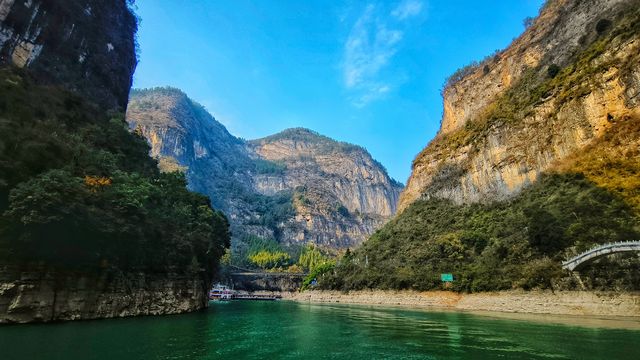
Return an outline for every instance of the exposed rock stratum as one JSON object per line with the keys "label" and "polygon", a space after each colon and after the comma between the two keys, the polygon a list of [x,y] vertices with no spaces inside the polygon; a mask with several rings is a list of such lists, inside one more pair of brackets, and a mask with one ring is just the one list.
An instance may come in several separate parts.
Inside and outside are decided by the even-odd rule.
{"label": "exposed rock stratum", "polygon": [[284,244],[314,244],[332,249],[354,247],[363,241],[395,213],[396,205],[402,185],[390,178],[383,167],[362,147],[334,140],[303,128],[290,129],[262,139],[247,141],[234,137],[201,106],[176,89],[162,88],[132,92],[127,115],[130,127],[147,138],[152,147],[151,153],[158,161],[164,171],[185,170],[192,189],[210,196],[214,205],[228,214],[235,238],[240,240],[248,234],[275,239]]}
{"label": "exposed rock stratum", "polygon": [[613,124],[638,119],[640,98],[640,40],[637,35],[637,14],[640,2],[636,0],[553,0],[547,2],[532,25],[507,48],[486,59],[477,65],[466,68],[444,89],[444,111],[440,130],[436,137],[414,160],[412,174],[400,198],[399,209],[404,210],[417,199],[432,197],[450,199],[457,203],[504,200],[512,196],[563,160],[585,148],[607,132]]}

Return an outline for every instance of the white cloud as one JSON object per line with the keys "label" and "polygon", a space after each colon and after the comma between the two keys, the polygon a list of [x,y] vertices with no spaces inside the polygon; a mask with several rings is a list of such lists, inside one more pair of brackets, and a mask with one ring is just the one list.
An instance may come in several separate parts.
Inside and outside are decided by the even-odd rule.
{"label": "white cloud", "polygon": [[423,3],[417,0],[403,0],[391,13],[391,15],[399,20],[404,20],[410,17],[419,15],[422,11],[423,7]]}
{"label": "white cloud", "polygon": [[388,61],[395,51],[390,43],[384,41],[390,36],[386,34],[386,29],[376,29],[375,9],[374,5],[369,4],[353,26],[344,47],[344,77],[346,88],[352,88],[360,84],[368,77],[376,74]]}
{"label": "white cloud", "polygon": [[371,102],[379,99],[384,97],[391,89],[390,85],[386,84],[370,84],[366,90],[357,97],[351,100],[351,102],[355,107],[360,108],[364,107]]}
{"label": "white cloud", "polygon": [[385,70],[391,63],[399,48],[407,25],[404,20],[420,14],[423,9],[423,3],[417,0],[404,0],[394,7],[392,11],[379,5],[369,4],[364,8],[357,18],[350,31],[344,46],[341,66],[345,88],[352,93],[352,104],[360,108],[371,102],[382,98],[392,90],[393,84],[398,85],[398,75],[384,80]]}

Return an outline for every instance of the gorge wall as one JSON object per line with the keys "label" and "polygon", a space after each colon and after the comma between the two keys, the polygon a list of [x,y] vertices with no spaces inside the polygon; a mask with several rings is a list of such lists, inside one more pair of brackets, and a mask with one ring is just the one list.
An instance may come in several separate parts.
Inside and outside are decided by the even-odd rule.
{"label": "gorge wall", "polygon": [[258,292],[262,291],[271,292],[298,292],[302,285],[306,274],[274,273],[268,274],[242,273],[230,274],[228,281],[230,285],[236,290],[251,292]]}
{"label": "gorge wall", "polygon": [[523,187],[534,182],[543,173],[604,135],[615,124],[637,118],[639,114],[640,70],[638,59],[640,44],[637,31],[637,12],[640,2],[632,0],[580,1],[568,0],[553,0],[547,2],[532,25],[506,49],[454,75],[444,90],[444,112],[439,133],[414,161],[412,174],[400,200],[399,207],[402,211],[417,199],[433,197],[451,199],[457,203],[502,200],[517,194]]}
{"label": "gorge wall", "polygon": [[129,11],[125,0],[67,0],[63,1],[49,0],[0,0],[0,63],[10,63],[21,68],[27,68],[39,83],[59,85],[84,95],[89,99],[107,109],[125,110],[136,62],[134,35],[137,29],[137,22],[133,13]]}
{"label": "gorge wall", "polygon": [[[0,0],[0,192],[0,323],[21,323],[178,313],[197,310],[207,306],[209,288],[214,269],[228,239],[228,226],[224,216],[208,207],[204,196],[187,192],[183,181],[160,174],[145,142],[129,132],[123,116],[136,63],[135,44],[136,19],[125,0]],[[144,187],[144,193],[135,193]]]}
{"label": "gorge wall", "polygon": [[261,159],[272,162],[282,167],[280,171],[257,174],[253,177],[253,188],[261,194],[272,196],[284,191],[293,192],[293,204],[295,215],[282,230],[282,241],[290,243],[313,243],[334,248],[356,247],[395,214],[397,200],[402,186],[388,176],[382,165],[378,163],[362,148],[349,144],[338,142],[305,129],[290,129],[269,137],[249,142],[251,151]]}
{"label": "gorge wall", "polygon": [[195,311],[207,307],[208,289],[197,277],[174,274],[127,273],[112,271],[105,271],[96,273],[77,271],[64,271],[36,267],[26,270],[6,266],[0,269],[0,323],[18,323],[123,317],[130,316],[171,314]]}
{"label": "gorge wall", "polygon": [[177,89],[163,88],[133,91],[126,118],[131,128],[147,138],[152,147],[151,154],[159,160],[160,167],[166,171],[181,169],[185,171],[191,188],[210,197],[214,205],[228,213],[235,239],[239,240],[248,235],[272,238],[286,245],[314,244],[331,249],[354,247],[363,241],[395,213],[397,200],[402,186],[390,178],[383,167],[361,147],[335,141],[306,129],[289,129],[275,135],[252,141],[244,141],[233,136],[203,108]]}
{"label": "gorge wall", "polygon": [[[410,179],[400,198],[398,214],[320,280],[320,288],[345,290],[380,289],[447,290],[477,292],[518,289],[637,291],[639,286],[640,256],[636,253],[603,257],[580,269],[580,278],[562,268],[563,261],[600,244],[637,239],[640,235],[640,55],[640,0],[550,0],[545,3],[536,19],[508,48],[460,70],[452,75],[443,91],[444,111],[439,133],[415,159]],[[454,282],[442,283],[440,275],[451,273]]]}

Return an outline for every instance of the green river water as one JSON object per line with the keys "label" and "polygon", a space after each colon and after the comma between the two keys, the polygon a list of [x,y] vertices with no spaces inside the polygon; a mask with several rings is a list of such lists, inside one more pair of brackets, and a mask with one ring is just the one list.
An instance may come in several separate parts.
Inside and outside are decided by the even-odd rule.
{"label": "green river water", "polygon": [[640,359],[640,330],[556,324],[527,320],[506,319],[455,312],[439,312],[362,306],[305,304],[285,301],[271,302],[246,302],[212,303],[208,310],[193,314],[60,323],[59,324],[0,326],[0,359],[63,359],[67,360],[108,359],[349,359],[564,359]]}

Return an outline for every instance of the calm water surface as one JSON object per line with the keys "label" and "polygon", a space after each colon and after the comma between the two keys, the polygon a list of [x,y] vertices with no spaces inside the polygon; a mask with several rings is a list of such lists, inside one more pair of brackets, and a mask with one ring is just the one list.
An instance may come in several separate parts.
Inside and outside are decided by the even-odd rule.
{"label": "calm water surface", "polygon": [[232,359],[488,359],[640,359],[640,330],[630,330],[562,325],[519,320],[501,319],[456,312],[430,312],[401,309],[340,305],[313,305],[283,301],[279,302],[246,302],[212,303],[208,310],[196,314],[62,323],[45,325],[0,326],[0,359]]}

